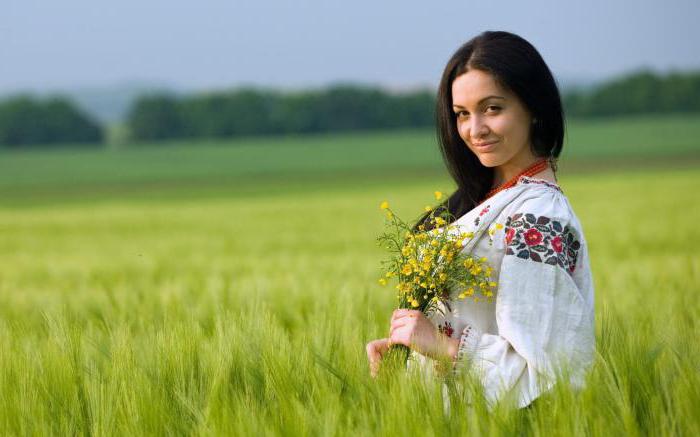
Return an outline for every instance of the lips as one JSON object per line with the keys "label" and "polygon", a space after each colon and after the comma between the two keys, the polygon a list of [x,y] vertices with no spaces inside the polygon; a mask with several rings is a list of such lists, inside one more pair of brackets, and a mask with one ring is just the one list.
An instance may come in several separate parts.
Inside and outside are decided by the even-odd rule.
{"label": "lips", "polygon": [[492,142],[473,143],[472,146],[476,149],[482,152],[487,152],[493,149],[495,144],[498,142],[494,141]]}

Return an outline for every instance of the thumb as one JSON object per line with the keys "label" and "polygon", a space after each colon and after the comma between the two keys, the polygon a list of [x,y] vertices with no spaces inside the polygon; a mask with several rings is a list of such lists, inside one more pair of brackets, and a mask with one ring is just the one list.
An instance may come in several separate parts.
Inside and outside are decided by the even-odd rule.
{"label": "thumb", "polygon": [[385,339],[380,339],[369,342],[366,347],[368,358],[371,376],[375,378],[378,374],[380,363],[382,356],[388,349],[388,338],[383,338]]}

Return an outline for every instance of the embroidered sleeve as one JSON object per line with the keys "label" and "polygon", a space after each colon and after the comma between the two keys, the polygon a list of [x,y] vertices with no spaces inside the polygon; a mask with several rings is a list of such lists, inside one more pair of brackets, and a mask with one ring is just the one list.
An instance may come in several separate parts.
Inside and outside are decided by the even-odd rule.
{"label": "embroidered sleeve", "polygon": [[520,258],[552,265],[558,265],[570,273],[574,272],[581,244],[570,227],[564,225],[558,220],[538,215],[517,213],[507,218],[505,229],[506,256],[516,256]]}
{"label": "embroidered sleeve", "polygon": [[479,340],[480,334],[472,325],[468,324],[463,330],[461,334],[456,359],[456,363],[462,362],[464,363],[469,361],[473,355],[476,349]]}

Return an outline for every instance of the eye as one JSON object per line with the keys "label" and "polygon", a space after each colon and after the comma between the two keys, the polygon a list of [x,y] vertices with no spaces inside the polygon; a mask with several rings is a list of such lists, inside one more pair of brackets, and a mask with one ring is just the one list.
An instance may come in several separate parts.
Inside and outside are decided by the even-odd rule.
{"label": "eye", "polygon": [[489,105],[486,109],[487,112],[497,112],[501,110],[501,107],[494,105]]}
{"label": "eye", "polygon": [[466,111],[463,110],[459,111],[455,111],[455,114],[457,118],[463,118],[468,116],[470,114]]}

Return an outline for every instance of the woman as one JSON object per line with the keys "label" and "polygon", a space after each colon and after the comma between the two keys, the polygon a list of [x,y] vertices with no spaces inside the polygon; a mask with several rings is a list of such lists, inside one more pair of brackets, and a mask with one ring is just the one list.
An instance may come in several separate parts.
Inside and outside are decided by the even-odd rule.
{"label": "woman", "polygon": [[[458,189],[439,207],[449,209],[459,230],[475,233],[464,249],[476,257],[486,257],[498,286],[494,301],[451,298],[448,306],[427,316],[415,310],[396,310],[392,315],[389,337],[372,341],[366,346],[371,370],[375,376],[382,356],[392,344],[404,344],[412,350],[409,365],[417,365],[427,371],[434,372],[445,359],[452,364],[455,370],[467,369],[476,373],[490,405],[511,395],[519,407],[524,407],[550,388],[561,371],[567,371],[573,386],[582,387],[585,372],[592,362],[594,350],[593,288],[586,244],[580,223],[557,182],[555,161],[563,147],[564,123],[560,95],[550,70],[534,47],[519,36],[505,32],[485,32],[458,48],[447,64],[439,86],[437,106],[438,131],[441,151]],[[427,213],[418,223],[428,226]]]}

